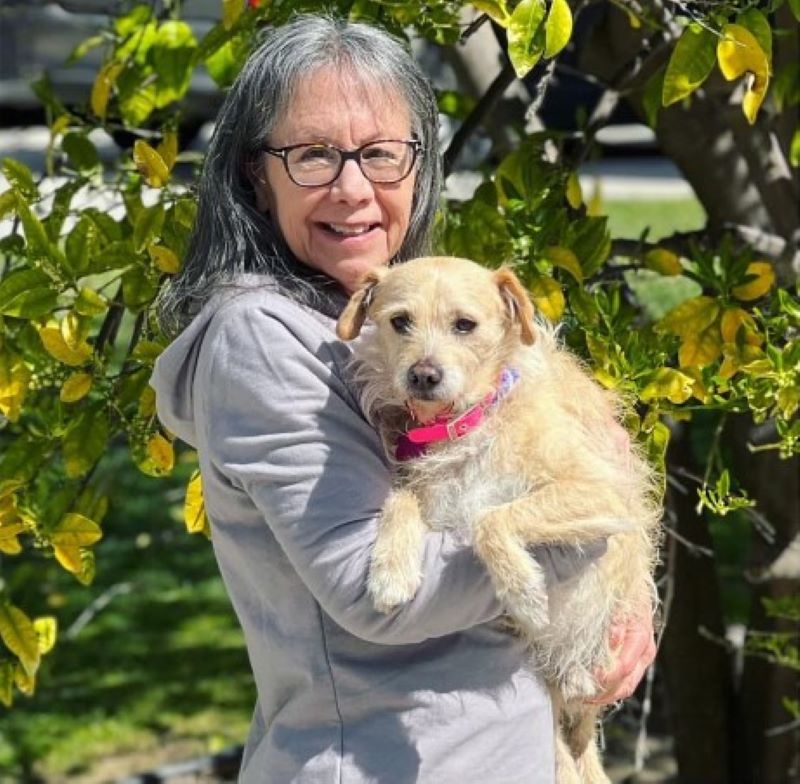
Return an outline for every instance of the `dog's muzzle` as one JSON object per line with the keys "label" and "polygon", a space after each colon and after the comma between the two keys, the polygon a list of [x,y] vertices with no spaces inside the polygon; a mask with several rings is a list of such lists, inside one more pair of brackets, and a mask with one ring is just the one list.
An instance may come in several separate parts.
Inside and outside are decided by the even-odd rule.
{"label": "dog's muzzle", "polygon": [[408,389],[415,398],[426,400],[433,400],[437,398],[436,392],[444,377],[444,371],[440,366],[427,360],[423,360],[413,364],[407,372],[406,381]]}

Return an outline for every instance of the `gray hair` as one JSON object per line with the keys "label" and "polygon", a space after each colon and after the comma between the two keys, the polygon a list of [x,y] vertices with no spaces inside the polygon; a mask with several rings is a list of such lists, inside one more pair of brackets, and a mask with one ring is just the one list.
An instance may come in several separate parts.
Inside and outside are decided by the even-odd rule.
{"label": "gray hair", "polygon": [[262,156],[261,146],[286,110],[296,85],[322,67],[330,66],[364,85],[384,87],[387,92],[395,91],[407,101],[413,133],[423,147],[418,161],[409,226],[403,242],[392,263],[426,254],[443,178],[437,146],[438,114],[433,87],[401,43],[382,30],[328,16],[299,15],[280,28],[271,29],[249,58],[229,92],[221,108],[200,177],[198,211],[182,270],[162,291],[157,302],[158,319],[166,335],[173,336],[182,330],[214,292],[247,272],[265,274],[273,287],[298,301],[318,308],[332,282],[308,269],[293,257],[272,219],[257,210],[254,188],[248,175]]}

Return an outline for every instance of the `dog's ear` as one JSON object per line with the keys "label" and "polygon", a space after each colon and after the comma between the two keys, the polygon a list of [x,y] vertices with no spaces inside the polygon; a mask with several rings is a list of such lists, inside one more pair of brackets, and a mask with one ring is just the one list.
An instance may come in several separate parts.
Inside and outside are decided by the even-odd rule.
{"label": "dog's ear", "polygon": [[336,333],[339,338],[346,341],[351,340],[358,336],[366,318],[367,312],[373,296],[375,288],[386,273],[387,269],[377,268],[366,273],[360,281],[359,287],[353,294],[338,319],[336,327]]}
{"label": "dog's ear", "polygon": [[495,272],[494,279],[511,319],[519,324],[521,339],[524,345],[530,345],[534,343],[536,335],[534,321],[534,309],[529,295],[515,274],[509,268],[503,267]]}

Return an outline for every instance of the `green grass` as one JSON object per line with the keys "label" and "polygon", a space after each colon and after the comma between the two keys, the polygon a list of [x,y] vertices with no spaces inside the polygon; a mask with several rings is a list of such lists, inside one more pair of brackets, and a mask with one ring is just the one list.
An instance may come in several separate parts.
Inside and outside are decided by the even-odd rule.
{"label": "green grass", "polygon": [[665,238],[674,233],[691,231],[700,229],[705,225],[706,219],[705,211],[697,199],[690,199],[642,201],[609,201],[603,203],[603,208],[609,219],[608,225],[613,238],[638,239],[646,228],[648,231],[647,240],[651,242]]}
{"label": "green grass", "polygon": [[[97,547],[97,576],[93,585],[85,589],[55,565],[36,564],[37,575],[44,568],[41,590],[42,602],[50,601],[39,613],[56,612],[62,624],[56,649],[43,660],[36,694],[29,699],[17,694],[12,710],[0,709],[0,782],[32,780],[34,773],[50,781],[72,780],[113,756],[138,751],[135,769],[119,772],[120,776],[151,768],[149,751],[179,742],[189,757],[244,741],[255,694],[240,632],[217,571],[210,544],[205,538],[186,534],[180,521],[182,490],[190,465],[180,465],[174,479],[156,480],[141,476],[121,450],[108,469],[113,478],[112,505],[104,522],[105,538]],[[71,639],[67,632],[84,608],[116,586],[122,589]],[[26,571],[23,564],[14,574]]]}

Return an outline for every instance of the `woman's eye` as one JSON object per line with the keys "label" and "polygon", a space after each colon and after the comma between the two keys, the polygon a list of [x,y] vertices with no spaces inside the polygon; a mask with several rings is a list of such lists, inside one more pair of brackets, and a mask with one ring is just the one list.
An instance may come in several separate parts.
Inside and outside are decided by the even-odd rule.
{"label": "woman's eye", "polygon": [[455,321],[454,326],[455,331],[461,334],[467,334],[473,331],[477,327],[477,323],[471,319],[461,318]]}
{"label": "woman's eye", "polygon": [[411,321],[407,315],[402,314],[393,317],[389,320],[392,326],[395,331],[400,334],[406,334],[410,331]]}

